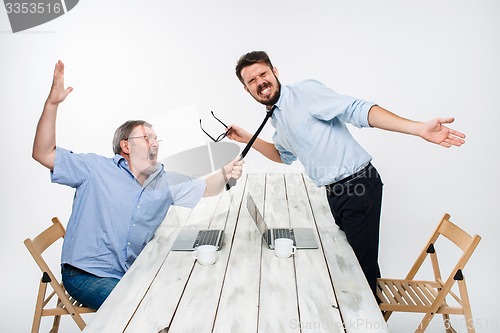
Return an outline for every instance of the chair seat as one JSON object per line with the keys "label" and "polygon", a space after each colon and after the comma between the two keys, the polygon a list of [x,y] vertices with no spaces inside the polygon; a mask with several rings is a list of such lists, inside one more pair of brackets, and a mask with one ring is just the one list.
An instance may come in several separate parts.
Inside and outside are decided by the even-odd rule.
{"label": "chair seat", "polygon": [[[443,284],[435,281],[392,279],[380,278],[378,281],[377,295],[381,301],[380,308],[383,311],[413,312],[422,313],[426,313],[431,306],[435,301]],[[463,309],[458,307],[450,307],[444,300],[439,307],[436,313],[443,314],[464,314]]]}
{"label": "chair seat", "polygon": [[[43,308],[41,316],[55,316],[66,315],[71,311],[64,304],[60,299],[59,299],[57,304],[55,308]],[[69,300],[72,306],[73,306],[77,313],[82,314],[87,313],[91,313],[95,312],[95,310],[87,307],[73,298],[64,290],[66,296]],[[56,293],[53,291],[50,295],[46,297],[44,304],[45,307]],[[61,287],[64,288],[62,285],[61,283]]]}

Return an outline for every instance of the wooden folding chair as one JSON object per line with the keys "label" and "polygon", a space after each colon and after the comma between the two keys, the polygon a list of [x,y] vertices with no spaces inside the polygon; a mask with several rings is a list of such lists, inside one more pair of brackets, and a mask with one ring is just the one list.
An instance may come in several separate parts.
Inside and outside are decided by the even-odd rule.
{"label": "wooden folding chair", "polygon": [[[39,331],[41,318],[45,316],[54,316],[53,326],[50,332],[58,332],[61,315],[70,315],[82,331],[86,324],[80,314],[95,312],[95,310],[85,307],[72,298],[65,290],[62,284],[58,282],[56,278],[43,258],[42,254],[47,248],[65,235],[65,229],[57,217],[52,218],[53,224],[33,239],[27,238],[24,243],[42,272],[42,276],[39,287],[32,329],[32,333]],[[56,294],[57,300],[54,306],[50,306],[49,303]],[[50,285],[53,291],[47,296],[47,286]]]}
{"label": "wooden folding chair", "polygon": [[[478,235],[471,236],[450,221],[450,214],[445,214],[435,231],[407,275],[405,279],[390,279],[382,278],[378,279],[377,294],[381,302],[380,307],[384,314],[384,319],[388,320],[393,311],[422,313],[426,314],[414,332],[424,332],[435,314],[442,314],[446,333],[456,332],[451,325],[449,314],[457,314],[464,315],[468,333],[475,332],[474,324],[463,272],[464,267],[481,239]],[[460,249],[461,256],[446,280],[442,280],[436,252],[436,242],[442,235]],[[429,254],[435,279],[431,281],[413,280]],[[446,299],[449,295],[454,298],[458,306],[448,306]],[[460,297],[451,290],[456,281],[458,285]]]}

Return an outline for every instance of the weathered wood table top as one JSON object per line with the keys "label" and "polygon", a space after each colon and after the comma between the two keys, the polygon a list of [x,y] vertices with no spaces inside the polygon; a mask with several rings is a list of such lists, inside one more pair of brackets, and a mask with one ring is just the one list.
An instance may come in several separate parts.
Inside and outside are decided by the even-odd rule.
{"label": "weathered wood table top", "polygon": [[[247,332],[279,333],[286,332],[388,332],[385,322],[344,233],[338,229],[329,210],[324,188],[317,188],[304,174],[249,174],[242,177],[236,186],[216,197],[203,199],[194,210],[171,209],[153,238],[96,314],[90,320],[84,332],[133,332],[148,333],[167,332],[171,333],[202,332],[240,333]],[[265,245],[246,207],[246,198],[249,191],[270,227],[313,227],[320,249],[297,250],[295,256],[285,259],[278,258]],[[169,251],[181,227],[224,228],[224,245],[217,255],[217,262],[211,266],[203,266],[195,263],[191,252]]]}

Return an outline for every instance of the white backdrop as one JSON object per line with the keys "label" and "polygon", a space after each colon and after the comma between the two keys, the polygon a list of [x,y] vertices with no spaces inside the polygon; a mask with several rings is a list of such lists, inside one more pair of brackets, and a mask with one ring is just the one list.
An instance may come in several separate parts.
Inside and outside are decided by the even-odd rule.
{"label": "white backdrop", "polygon": [[[499,332],[500,318],[495,309],[499,291],[499,219],[495,209],[500,204],[498,167],[499,163],[497,125],[500,121],[500,111],[495,98],[500,90],[500,2],[493,0],[430,0],[407,2],[393,0],[371,1],[282,0],[266,1],[101,1],[86,0],[58,19],[21,33],[11,34],[5,9],[0,8],[0,108],[2,116],[0,139],[4,151],[0,168],[2,206],[0,218],[3,228],[0,238],[2,296],[0,300],[0,332],[26,332],[30,328],[39,272],[21,241],[47,227],[50,217],[57,215],[64,221],[69,217],[73,193],[71,189],[50,183],[48,171],[31,159],[31,146],[37,122],[50,86],[54,64],[60,58],[66,63],[66,82],[75,89],[60,108],[57,132],[58,144],[77,152],[94,152],[111,157],[111,140],[114,129],[127,119],[162,119],[170,111],[194,107],[214,135],[223,129],[210,116],[211,109],[225,122],[238,124],[249,130],[257,129],[264,111],[243,89],[234,74],[234,65],[240,55],[252,50],[266,50],[279,70],[283,84],[309,78],[317,79],[340,93],[371,100],[405,117],[420,120],[449,116],[457,117],[453,127],[467,134],[467,143],[461,148],[445,149],[415,138],[373,129],[353,129],[353,133],[372,155],[385,183],[382,219],[380,260],[383,276],[403,277],[444,212],[450,212],[455,223],[472,233],[480,234],[483,239],[466,270],[473,312],[478,332]],[[173,136],[163,132],[164,148],[182,142],[202,140],[195,113],[187,113],[184,118],[177,112],[172,120],[190,126],[193,130]],[[300,165],[286,168],[267,162],[254,151],[247,156],[246,171],[301,171]],[[395,314],[389,322],[393,332],[410,332],[421,316]],[[76,326],[65,317],[62,332],[76,332]],[[441,318],[436,318],[429,332],[442,332]],[[273,130],[268,125],[261,136],[269,140]],[[58,262],[58,253],[53,253],[53,261]]]}

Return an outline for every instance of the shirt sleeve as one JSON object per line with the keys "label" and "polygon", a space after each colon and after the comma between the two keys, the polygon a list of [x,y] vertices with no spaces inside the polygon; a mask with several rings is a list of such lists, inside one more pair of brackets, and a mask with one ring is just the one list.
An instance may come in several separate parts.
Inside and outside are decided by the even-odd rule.
{"label": "shirt sleeve", "polygon": [[303,96],[308,96],[310,106],[309,113],[315,118],[326,121],[329,121],[337,117],[344,122],[349,123],[359,128],[364,127],[369,127],[368,114],[370,109],[374,103],[352,97],[339,94],[317,81],[312,80],[308,80],[299,88],[305,91]]}
{"label": "shirt sleeve", "polygon": [[205,181],[202,179],[195,179],[188,177],[188,176],[173,172],[166,172],[167,181],[170,189],[174,205],[186,207],[190,208],[194,208],[201,199],[205,191],[206,185]]}
{"label": "shirt sleeve", "polygon": [[56,147],[56,153],[53,170],[50,173],[52,182],[76,188],[86,180],[88,179],[93,169],[95,159],[98,158],[96,154],[76,154],[71,151],[58,147]]}
{"label": "shirt sleeve", "polygon": [[295,155],[291,152],[286,149],[278,143],[275,141],[274,140],[274,144],[279,153],[281,159],[283,163],[289,165],[291,164],[297,159]]}

